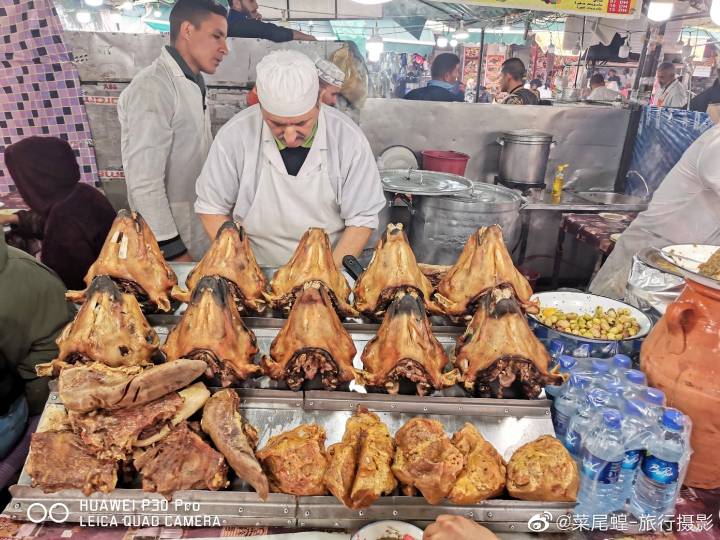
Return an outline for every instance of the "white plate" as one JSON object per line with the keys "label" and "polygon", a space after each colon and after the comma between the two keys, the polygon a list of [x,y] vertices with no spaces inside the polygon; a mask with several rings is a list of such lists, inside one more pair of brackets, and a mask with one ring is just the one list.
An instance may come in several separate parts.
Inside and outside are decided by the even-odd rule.
{"label": "white plate", "polygon": [[712,254],[716,252],[720,247],[715,245],[689,244],[681,244],[667,246],[661,249],[660,253],[663,258],[677,267],[684,276],[709,287],[720,290],[720,281],[701,274],[699,272],[699,265],[708,260]]}
{"label": "white plate", "polygon": [[0,208],[4,207],[6,205],[2,202],[0,202]]}
{"label": "white plate", "polygon": [[624,215],[615,213],[606,212],[602,212],[598,214],[598,215],[606,220],[610,221],[619,222],[624,221],[628,218]]}
{"label": "white plate", "polygon": [[395,146],[391,146],[381,152],[380,157],[382,164],[381,168],[386,169],[419,169],[419,164],[417,158],[414,153],[410,148],[400,145]]}
{"label": "white plate", "polygon": [[398,538],[398,540],[402,540],[403,535],[409,535],[415,540],[422,540],[423,536],[423,531],[414,525],[399,521],[387,520],[373,523],[365,526],[352,536],[351,540],[377,540],[384,537]]}

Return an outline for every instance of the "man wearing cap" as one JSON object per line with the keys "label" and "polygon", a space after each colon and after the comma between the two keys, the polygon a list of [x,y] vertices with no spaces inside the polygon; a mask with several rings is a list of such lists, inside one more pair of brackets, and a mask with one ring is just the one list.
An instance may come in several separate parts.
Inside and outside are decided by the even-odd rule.
{"label": "man wearing cap", "polygon": [[378,215],[385,202],[378,171],[368,140],[349,117],[319,102],[319,82],[316,67],[308,57],[296,51],[275,51],[264,57],[258,65],[256,83],[259,104],[241,111],[218,132],[196,186],[197,196],[195,209],[210,236],[214,237],[221,224],[231,218],[242,223],[260,265],[281,266],[289,260],[303,234],[310,227],[323,228],[331,238],[334,260],[339,264],[344,255],[360,255],[378,222]]}
{"label": "man wearing cap", "polygon": [[321,103],[334,107],[337,105],[337,98],[341,91],[345,78],[345,74],[338,66],[331,62],[322,58],[317,60],[315,64],[318,72],[320,89],[320,99]]}

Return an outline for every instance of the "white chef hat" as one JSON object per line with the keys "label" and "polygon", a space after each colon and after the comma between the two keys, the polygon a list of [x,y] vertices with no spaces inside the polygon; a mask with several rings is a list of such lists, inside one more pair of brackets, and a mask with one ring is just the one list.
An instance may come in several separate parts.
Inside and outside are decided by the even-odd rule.
{"label": "white chef hat", "polygon": [[320,58],[315,63],[318,73],[319,78],[326,83],[335,86],[340,87],[343,85],[345,78],[345,73],[335,64],[327,60]]}
{"label": "white chef hat", "polygon": [[258,63],[257,68],[256,86],[258,99],[262,108],[271,114],[284,117],[292,117],[301,116],[309,112],[316,104],[318,99],[319,83],[317,71],[312,60],[300,52],[288,50],[280,50],[272,52],[266,56]]}

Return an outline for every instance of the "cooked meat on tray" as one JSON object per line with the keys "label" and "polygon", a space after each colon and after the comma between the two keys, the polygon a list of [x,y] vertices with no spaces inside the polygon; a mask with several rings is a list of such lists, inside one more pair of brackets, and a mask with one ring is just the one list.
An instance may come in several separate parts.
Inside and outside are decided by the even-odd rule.
{"label": "cooked meat on tray", "polygon": [[418,489],[430,504],[438,504],[449,494],[464,467],[465,458],[461,452],[452,444],[441,423],[435,420],[417,417],[412,419],[402,426],[395,435],[396,451],[392,471],[403,486],[403,492],[407,495],[414,495],[414,489]]}
{"label": "cooked meat on tray", "polygon": [[303,235],[295,252],[289,262],[277,270],[270,283],[270,293],[266,295],[268,300],[274,308],[279,309],[289,310],[295,300],[297,294],[302,291],[304,284],[310,281],[321,281],[330,291],[334,306],[340,316],[354,316],[358,313],[348,304],[351,291],[349,284],[334,262],[329,239],[324,230],[317,228],[311,228]]}
{"label": "cooked meat on tray", "polygon": [[698,269],[700,274],[720,281],[720,249],[713,253],[707,261],[699,265]]}
{"label": "cooked meat on tray", "polygon": [[222,278],[208,276],[201,279],[193,292],[191,301],[178,323],[170,333],[162,349],[169,362],[182,358],[197,359],[205,361],[207,365],[206,376],[210,379],[217,380],[220,386],[226,387],[248,378],[260,372],[260,367],[253,363],[253,357],[258,351],[255,335],[244,325],[226,280]]}
{"label": "cooked meat on tray", "polygon": [[72,322],[67,325],[57,340],[59,351],[58,358],[49,363],[37,365],[36,370],[40,376],[57,376],[61,370],[71,364],[80,363],[100,362],[110,367],[127,367],[148,365],[159,346],[159,339],[155,331],[146,320],[134,295],[121,292],[117,285],[106,275],[95,278],[87,291],[89,299],[82,306]]}
{"label": "cooked meat on tray", "polygon": [[576,500],[579,483],[578,469],[575,462],[562,443],[554,437],[546,435],[522,446],[514,452],[507,466],[507,488],[510,495],[519,499],[535,501],[567,501],[572,502]]}
{"label": "cooked meat on tray", "polygon": [[399,392],[401,381],[408,381],[414,384],[418,395],[426,395],[434,389],[441,389],[455,384],[457,374],[455,370],[448,373],[442,373],[449,360],[442,346],[432,333],[430,323],[426,315],[423,300],[416,291],[406,292],[399,291],[389,308],[376,335],[366,346],[362,354],[363,370],[358,372],[359,381],[370,387],[382,388],[393,395]]}
{"label": "cooked meat on tray", "polygon": [[172,297],[188,304],[192,292],[203,277],[210,276],[217,276],[225,278],[239,310],[245,309],[258,313],[263,311],[265,307],[265,300],[263,294],[267,286],[267,280],[258,265],[250,245],[249,239],[242,226],[232,221],[227,221],[220,228],[213,243],[202,259],[189,274],[186,280],[186,291],[177,286],[172,289]]}
{"label": "cooked meat on tray", "polygon": [[480,397],[513,398],[521,397],[533,399],[539,397],[543,387],[549,383],[561,384],[562,378],[548,372],[550,358],[546,349],[532,332],[511,287],[506,285],[491,290],[480,299],[478,309],[465,332],[458,340],[455,353],[455,365],[460,371],[460,377],[467,391]]}
{"label": "cooked meat on tray", "polygon": [[170,433],[171,429],[201,409],[210,396],[209,390],[201,383],[197,383],[178,392],[173,392],[150,403],[111,411],[99,410],[87,413],[69,412],[68,416],[73,429],[90,449],[100,457],[121,460],[129,456],[134,448],[148,446],[159,441]]}
{"label": "cooked meat on tray", "polygon": [[329,491],[334,495],[348,508],[357,509],[368,507],[382,495],[387,495],[393,492],[397,484],[391,469],[395,445],[387,427],[377,415],[363,408],[358,408],[355,414],[347,420],[342,441],[328,448],[329,461],[325,476],[325,484]]}
{"label": "cooked meat on tray", "polygon": [[59,377],[58,387],[61,400],[68,410],[83,413],[98,409],[112,410],[145,404],[187,386],[200,376],[206,369],[205,361],[180,359],[144,369],[139,366],[112,368],[98,362],[63,369]]}
{"label": "cooked meat on tray", "polygon": [[426,302],[430,302],[433,288],[429,279],[424,275],[419,267],[401,224],[389,224],[379,240],[372,259],[368,267],[358,279],[354,291],[354,300],[355,308],[361,313],[369,317],[381,317],[385,312],[399,290],[415,290]]}
{"label": "cooked meat on tray", "polygon": [[445,314],[452,317],[463,317],[470,318],[475,311],[479,299],[490,289],[506,284],[511,285],[525,310],[533,311],[537,308],[530,300],[532,290],[527,280],[515,267],[503,241],[501,226],[494,225],[489,227],[482,227],[469,238],[457,262],[447,272],[438,284],[434,299]]}
{"label": "cooked meat on tray", "polygon": [[456,482],[449,494],[448,498],[453,504],[462,505],[473,505],[487,499],[498,497],[503,493],[505,487],[506,469],[506,464],[503,458],[491,444],[485,440],[474,425],[466,422],[462,429],[453,435],[452,444],[465,456],[465,465]]}
{"label": "cooked meat on tray", "polygon": [[276,380],[285,380],[292,390],[300,390],[305,380],[311,381],[319,374],[326,389],[333,389],[354,379],[353,360],[356,353],[354,342],[342,324],[333,307],[330,293],[323,283],[315,281],[306,283],[294,303],[286,323],[272,342],[269,356],[265,356],[262,361],[262,367],[265,374]]}
{"label": "cooked meat on tray", "polygon": [[300,496],[325,495],[324,479],[328,461],[325,449],[325,429],[316,424],[303,424],[292,430],[270,438],[264,448],[260,450],[256,454],[268,476],[272,491]]}
{"label": "cooked meat on tray", "polygon": [[[121,288],[124,292],[135,295],[140,303],[147,303],[150,310],[156,309],[167,312],[171,309],[169,294],[173,286],[177,285],[177,277],[164,259],[155,237],[140,214],[126,210],[120,210],[97,259],[89,269],[84,282],[89,286],[96,276],[106,275],[111,277]],[[72,301],[77,303],[85,301],[86,291],[69,291],[66,296]]]}
{"label": "cooked meat on tray", "polygon": [[227,467],[224,457],[205,442],[198,434],[191,430],[186,422],[182,422],[158,443],[146,450],[137,450],[134,459],[134,467],[142,476],[142,487],[144,491],[157,492],[169,498],[177,490],[219,490],[228,486]]}
{"label": "cooked meat on tray", "polygon": [[201,424],[203,431],[209,435],[216,448],[224,455],[229,465],[235,472],[239,478],[249,483],[256,491],[261,500],[266,500],[269,492],[268,479],[254,454],[257,443],[257,432],[255,428],[243,419],[239,412],[240,400],[235,390],[225,389],[217,392],[208,400],[204,407]]}

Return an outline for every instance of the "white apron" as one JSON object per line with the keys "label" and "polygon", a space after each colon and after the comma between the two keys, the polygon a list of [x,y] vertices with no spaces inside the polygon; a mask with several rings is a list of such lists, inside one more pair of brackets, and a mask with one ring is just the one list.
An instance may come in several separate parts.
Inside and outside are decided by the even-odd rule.
{"label": "white apron", "polygon": [[258,164],[259,181],[252,205],[242,221],[259,266],[279,267],[288,262],[295,250],[302,235],[311,227],[323,228],[328,234],[333,247],[345,228],[344,220],[340,216],[340,207],[329,179],[327,158],[325,126],[321,115],[313,143],[304,164],[296,177],[288,174],[275,141],[267,125],[263,122],[261,154]]}

